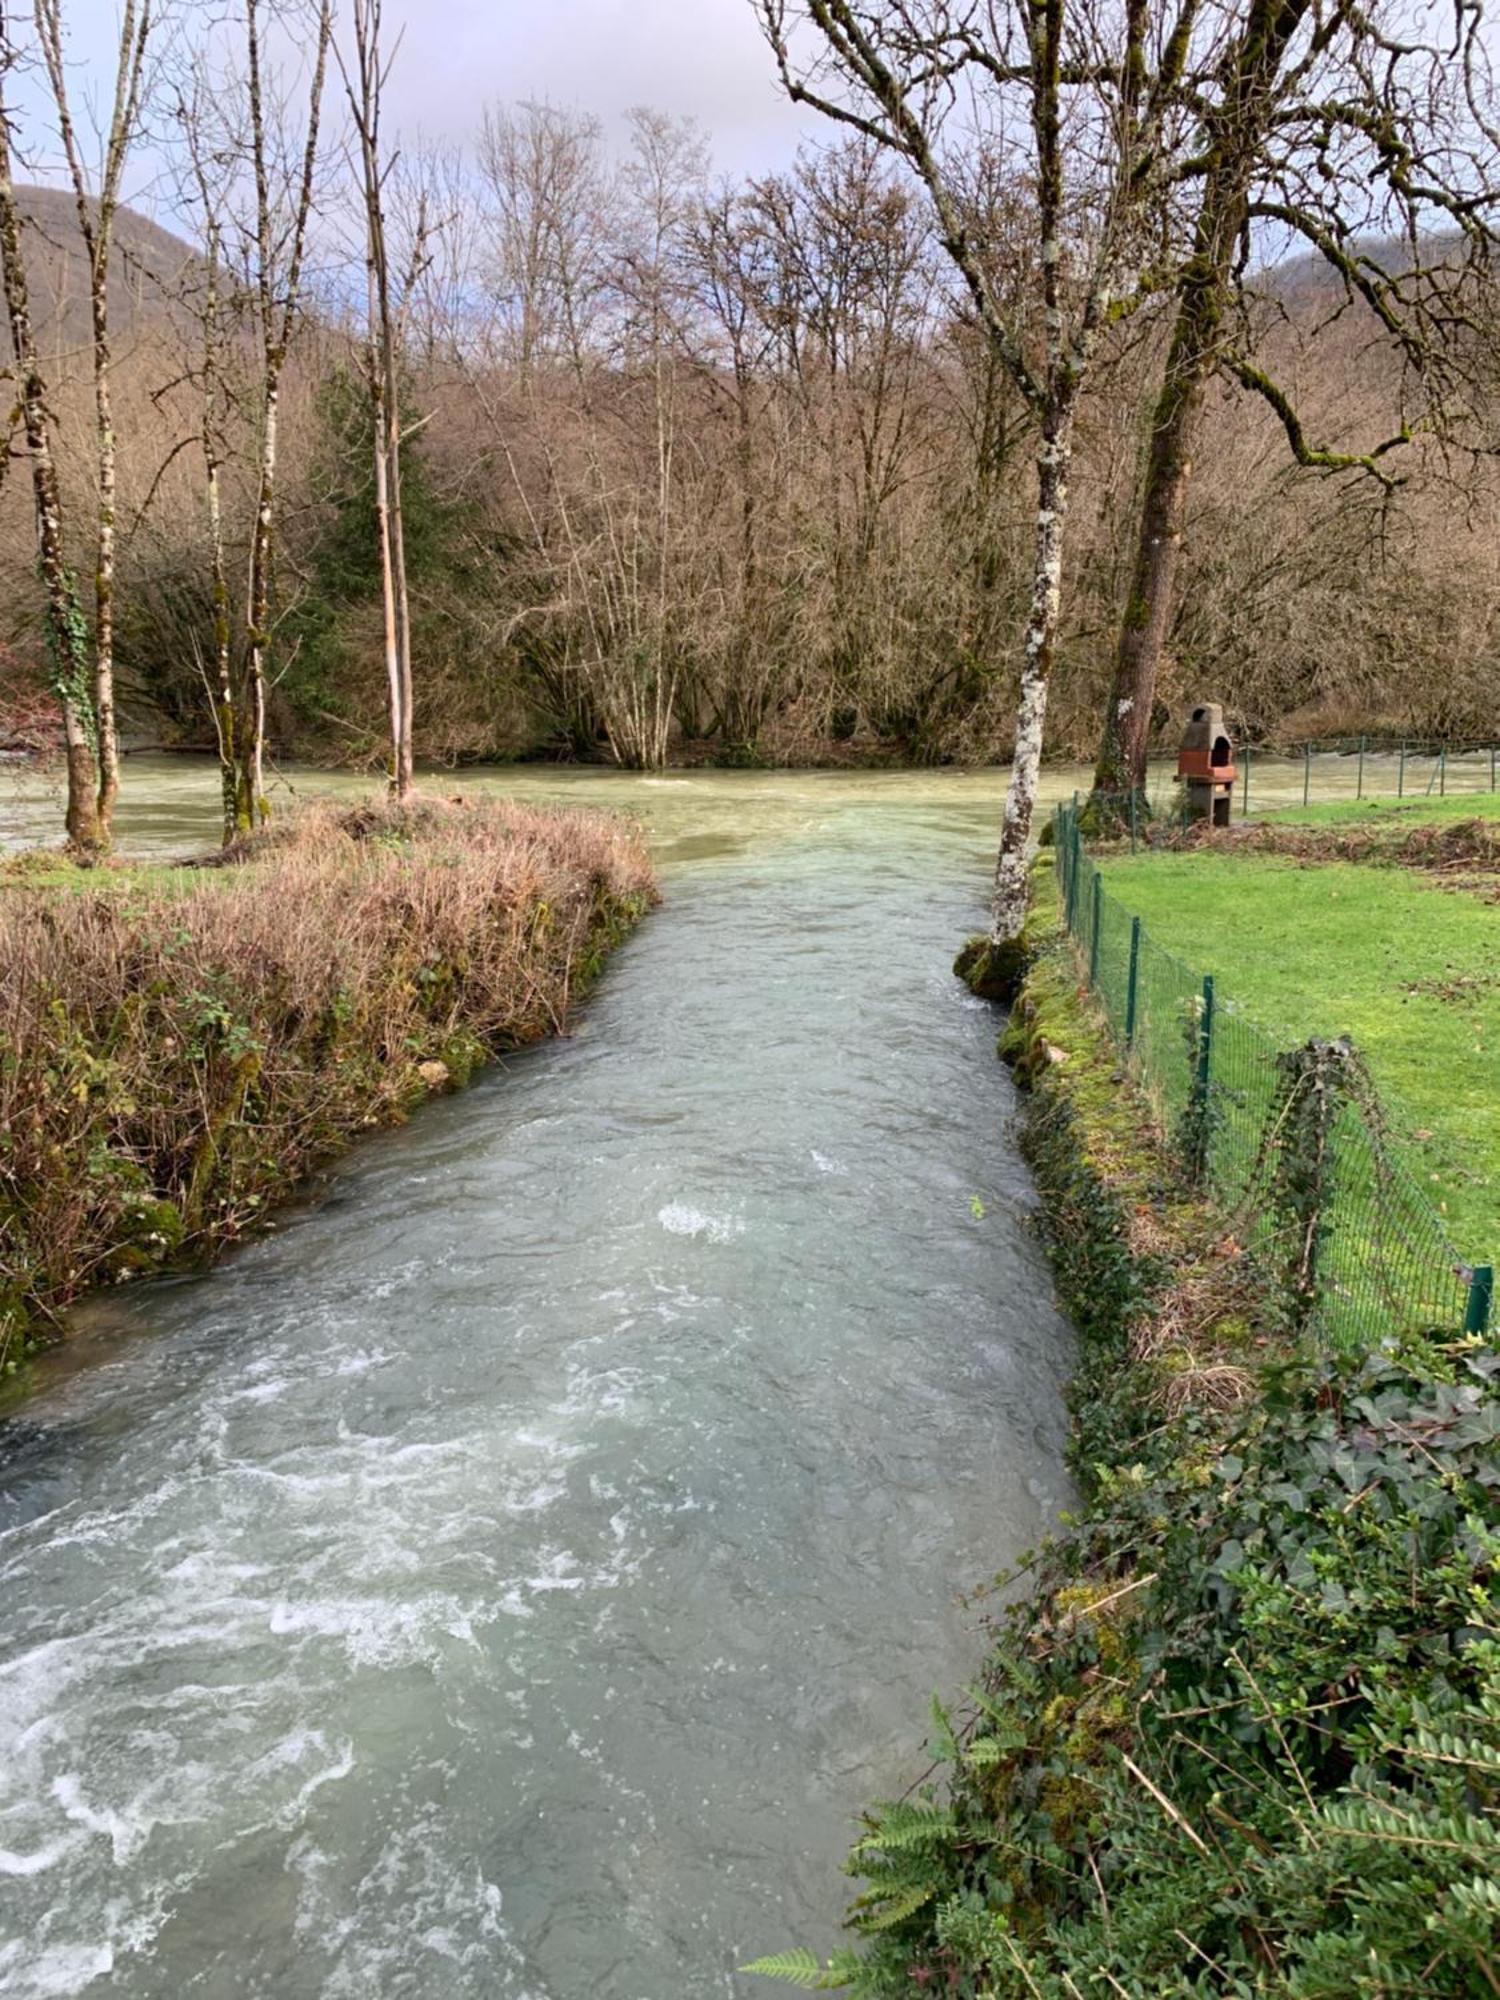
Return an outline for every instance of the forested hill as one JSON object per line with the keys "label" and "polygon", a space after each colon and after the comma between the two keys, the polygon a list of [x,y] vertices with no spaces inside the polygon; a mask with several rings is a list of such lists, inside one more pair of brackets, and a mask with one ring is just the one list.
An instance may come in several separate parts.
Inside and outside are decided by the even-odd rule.
{"label": "forested hill", "polygon": [[[639,183],[606,159],[589,121],[535,108],[510,113],[510,139],[466,185],[427,281],[407,301],[407,402],[421,429],[405,455],[406,536],[413,609],[417,755],[440,758],[525,755],[756,762],[991,760],[1009,753],[1031,559],[1034,487],[1030,416],[960,315],[922,206],[858,145],[806,156],[789,172],[712,193],[687,155],[658,254],[644,258]],[[1297,470],[1282,425],[1262,400],[1227,384],[1214,392],[1193,480],[1177,608],[1154,722],[1162,742],[1205,690],[1228,702],[1237,729],[1261,738],[1348,729],[1493,732],[1500,670],[1500,543],[1490,467],[1415,441],[1384,461],[1402,485]],[[385,726],[379,595],[359,327],[345,322],[317,258],[285,382],[272,736],[279,749],[355,758],[377,754]],[[211,650],[199,396],[191,370],[195,253],[160,226],[127,212],[119,220],[111,299],[119,349],[121,674],[137,738],[209,744],[200,662]],[[1080,422],[1063,627],[1048,726],[1053,754],[1092,752],[1124,595],[1146,429],[1166,323],[1132,326],[1096,377]],[[1362,306],[1340,313],[1332,274],[1301,259],[1264,278],[1260,354],[1315,442],[1363,451],[1392,433],[1402,401],[1402,370]],[[91,483],[85,272],[70,197],[26,189],[27,256],[57,375],[50,388],[82,575]],[[0,490],[0,585],[10,705],[25,709],[41,671],[40,611],[25,480]],[[254,494],[252,352],[232,339],[224,487],[234,588],[243,576]],[[548,161],[570,163],[559,207],[539,210]]]}
{"label": "forested hill", "polygon": [[[33,185],[17,185],[17,205],[26,228],[27,268],[38,338],[44,351],[84,348],[90,335],[89,270],[71,190]],[[110,269],[109,311],[112,325],[121,339],[132,340],[145,328],[160,330],[197,259],[192,247],[160,225],[126,206],[116,212]]]}

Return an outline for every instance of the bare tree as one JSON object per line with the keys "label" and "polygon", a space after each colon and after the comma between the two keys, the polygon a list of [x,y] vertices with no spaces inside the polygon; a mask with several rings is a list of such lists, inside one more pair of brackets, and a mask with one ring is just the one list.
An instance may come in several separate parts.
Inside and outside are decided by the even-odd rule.
{"label": "bare tree", "polygon": [[[1367,475],[1389,485],[1382,461],[1422,426],[1440,426],[1456,316],[1471,264],[1488,250],[1496,155],[1476,102],[1482,49],[1480,12],[1456,8],[1450,46],[1433,39],[1434,17],[1401,1],[1328,8],[1313,0],[1227,0],[1217,54],[1197,90],[1200,131],[1193,158],[1176,183],[1187,213],[1171,283],[1176,317],[1152,417],[1131,574],[1120,623],[1091,806],[1111,818],[1143,791],[1158,670],[1169,632],[1193,452],[1208,384],[1217,376],[1261,397],[1273,411],[1299,466]],[[1255,244],[1303,245],[1330,267],[1347,301],[1392,348],[1426,403],[1424,412],[1401,408],[1378,441],[1355,450],[1312,443],[1293,397],[1254,358],[1255,315],[1243,307]]]}
{"label": "bare tree", "polygon": [[[1106,328],[1133,307],[1152,254],[1152,227],[1185,127],[1180,90],[1190,50],[1196,0],[1184,0],[1174,22],[1158,24],[1148,0],[1071,8],[1066,0],[886,0],[871,6],[852,0],[754,0],[787,94],[899,154],[927,191],[941,241],[964,286],[969,309],[1036,420],[1037,497],[1030,610],[1024,644],[1013,766],[1001,832],[988,937],[961,957],[960,968],[976,989],[1001,999],[1012,992],[1023,961],[1027,852],[1043,743],[1049,678],[1059,630],[1070,466],[1080,397]],[[975,125],[987,151],[1007,153],[1011,175],[1034,189],[1035,283],[1018,309],[993,278],[993,248],[978,232],[972,173]],[[956,145],[948,135],[953,112],[962,101],[969,129]]]}
{"label": "bare tree", "polygon": [[244,0],[246,105],[253,195],[252,220],[245,247],[250,305],[259,351],[259,413],[255,519],[252,530],[246,607],[247,647],[244,694],[237,723],[236,827],[250,830],[267,812],[263,775],[268,664],[272,641],[280,400],[286,361],[301,302],[305,252],[313,199],[323,87],[332,32],[332,0],[316,0],[302,145],[290,137],[282,103],[265,69],[263,0]]}
{"label": "bare tree", "polygon": [[483,116],[476,159],[491,225],[485,279],[505,342],[504,359],[515,368],[522,390],[534,388],[539,369],[562,362],[581,378],[598,327],[604,299],[607,264],[605,212],[608,206],[599,121],[543,103],[529,102],[513,108],[492,105]]}
{"label": "bare tree", "polygon": [[106,843],[100,827],[98,738],[88,632],[65,542],[62,495],[53,447],[46,384],[39,361],[11,162],[10,124],[4,86],[17,55],[0,5],[0,260],[23,425],[31,467],[38,559],[45,597],[45,629],[52,685],[62,708],[67,778],[65,824],[70,846],[82,854],[94,854]]}
{"label": "bare tree", "polygon": [[35,15],[38,38],[57,116],[58,129],[87,260],[95,415],[95,455],[97,502],[95,549],[94,708],[98,766],[97,841],[108,847],[120,778],[114,666],[117,446],[112,407],[109,287],[111,245],[126,161],[140,124],[145,56],[152,27],[151,0],[125,0],[119,23],[112,104],[95,189],[83,156],[69,100],[61,0],[36,0]]}
{"label": "bare tree", "polygon": [[[387,240],[386,187],[396,160],[382,155],[381,122],[383,87],[390,67],[381,50],[381,0],[353,0],[354,73],[339,58],[356,135],[366,243],[367,299],[367,377],[372,419],[375,514],[381,570],[385,653],[390,706],[392,749],[391,789],[398,800],[409,796],[413,780],[411,621],[406,567],[401,478],[402,437],[400,343]],[[427,220],[425,192],[418,193],[410,270],[400,291],[403,302],[410,295],[426,259]]]}
{"label": "bare tree", "polygon": [[237,321],[225,246],[229,193],[226,183],[243,157],[243,137],[226,118],[224,96],[201,59],[177,98],[176,120],[184,155],[183,199],[202,253],[184,268],[179,301],[193,327],[194,350],[185,366],[197,383],[204,508],[206,515],[211,616],[211,661],[201,663],[213,720],[221,783],[221,834],[226,845],[239,831],[237,734],[239,713],[232,602],[226,541],[223,485],[230,452],[226,431],[228,408],[227,353]]}

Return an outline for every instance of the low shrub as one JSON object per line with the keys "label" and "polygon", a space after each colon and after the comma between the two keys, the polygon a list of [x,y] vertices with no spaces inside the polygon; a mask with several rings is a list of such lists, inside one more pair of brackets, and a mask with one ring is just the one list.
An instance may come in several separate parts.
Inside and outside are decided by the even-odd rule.
{"label": "low shrub", "polygon": [[246,843],[220,866],[73,871],[23,860],[0,886],[0,1302],[0,1363],[13,1363],[19,1330],[44,1324],[87,1286],[209,1250],[245,1233],[311,1169],[365,1130],[399,1117],[424,1092],[464,1079],[478,1061],[565,1027],[571,1006],[655,892],[641,836],[626,823],[591,813],[435,804],[315,810]]}

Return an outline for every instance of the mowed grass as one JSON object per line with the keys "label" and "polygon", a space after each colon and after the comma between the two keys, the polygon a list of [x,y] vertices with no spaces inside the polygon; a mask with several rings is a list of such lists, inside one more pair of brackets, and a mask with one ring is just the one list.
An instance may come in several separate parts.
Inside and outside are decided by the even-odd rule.
{"label": "mowed grass", "polygon": [[1477,1262],[1500,1258],[1500,905],[1441,886],[1411,870],[1340,863],[1305,865],[1269,856],[1194,851],[1104,862],[1105,890],[1142,921],[1155,941],[1201,972],[1213,972],[1221,992],[1278,1042],[1290,1047],[1310,1037],[1347,1035],[1364,1055],[1383,1099],[1392,1137],[1445,1220],[1456,1249]]}
{"label": "mowed grass", "polygon": [[1338,801],[1291,808],[1261,815],[1270,824],[1349,827],[1356,826],[1390,829],[1394,833],[1425,825],[1446,825],[1470,819],[1500,820],[1500,792],[1452,794],[1445,797],[1389,798]]}

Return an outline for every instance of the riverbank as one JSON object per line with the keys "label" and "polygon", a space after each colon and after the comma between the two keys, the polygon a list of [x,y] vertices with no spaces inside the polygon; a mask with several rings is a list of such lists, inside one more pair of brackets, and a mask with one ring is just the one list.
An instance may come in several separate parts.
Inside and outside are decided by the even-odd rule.
{"label": "riverbank", "polygon": [[262,1225],[266,1213],[360,1134],[398,1119],[421,1097],[461,1082],[485,1059],[566,1029],[573,1007],[656,893],[640,831],[606,815],[508,804],[383,806],[364,804],[309,807],[220,863],[75,869],[52,853],[19,857],[0,873],[0,1126],[9,1136],[0,1178],[0,1368],[13,1365],[23,1342],[56,1328],[59,1311],[88,1288],[211,1254]]}
{"label": "riverbank", "polygon": [[1033,1589],[1000,1619],[980,1686],[958,1714],[939,1713],[932,1745],[943,1779],[871,1811],[850,1866],[866,1883],[850,1917],[863,1942],[825,1970],[806,1952],[761,1962],[760,1970],[887,2000],[921,1991],[977,1991],[1052,2000],[1098,1991],[1135,1995],[1476,1996],[1497,1990],[1494,1883],[1500,1852],[1500,1619],[1494,1579],[1500,1527],[1492,1458],[1500,1428],[1495,1359],[1476,1339],[1335,1358],[1289,1336],[1223,1216],[1183,1191],[1147,1106],[1120,1073],[1111,1036],[1080,991],[1078,965],[1053,919],[1050,881],[1033,924],[1034,961],[1003,1050],[1032,1087],[1024,1122],[1058,1282],[1083,1341],[1073,1392],[1075,1468],[1087,1499],[1069,1536],[1028,1563]]}

